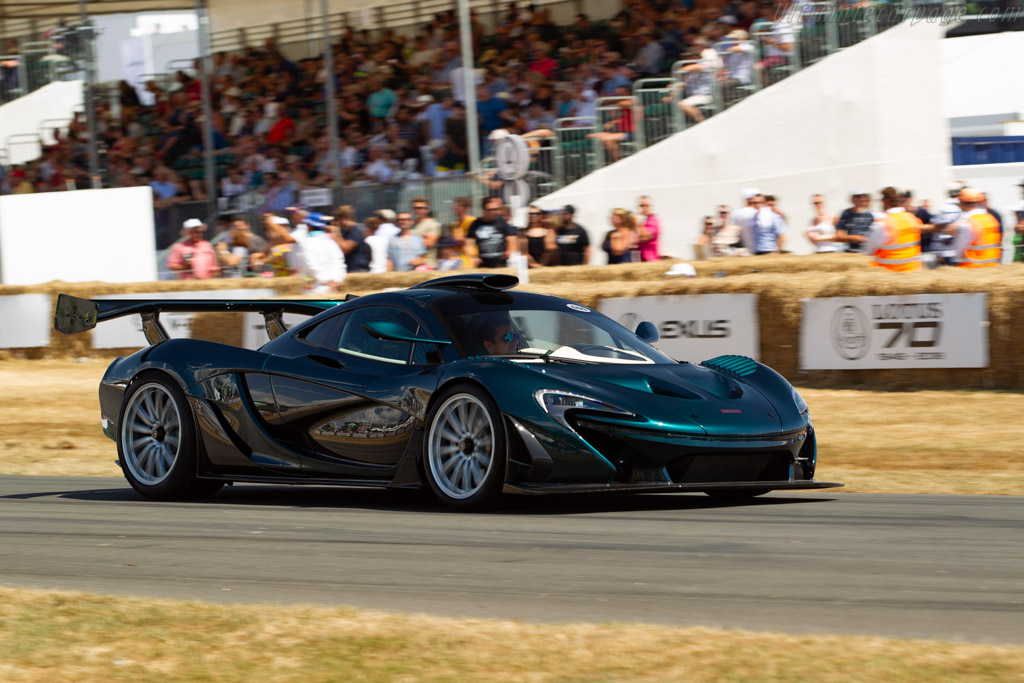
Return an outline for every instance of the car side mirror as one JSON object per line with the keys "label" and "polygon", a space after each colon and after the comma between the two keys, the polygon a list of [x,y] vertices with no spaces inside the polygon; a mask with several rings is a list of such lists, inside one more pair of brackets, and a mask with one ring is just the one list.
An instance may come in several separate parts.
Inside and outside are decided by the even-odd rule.
{"label": "car side mirror", "polygon": [[389,341],[397,341],[415,343],[441,344],[446,345],[452,342],[448,340],[442,340],[419,336],[410,333],[401,324],[391,321],[375,321],[362,324],[364,328],[373,338]]}
{"label": "car side mirror", "polygon": [[657,327],[652,322],[644,321],[637,326],[635,333],[638,338],[645,342],[653,344],[660,339],[660,334]]}

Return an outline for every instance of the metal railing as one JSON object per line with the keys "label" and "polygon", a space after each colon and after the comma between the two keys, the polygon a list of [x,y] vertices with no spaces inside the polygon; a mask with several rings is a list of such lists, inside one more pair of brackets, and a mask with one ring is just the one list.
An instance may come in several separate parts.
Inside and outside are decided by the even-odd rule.
{"label": "metal railing", "polygon": [[19,45],[17,54],[0,55],[0,105],[12,100],[35,91],[52,82],[77,78],[84,69],[88,46],[77,35],[75,29],[69,29],[63,33],[55,35],[49,40],[24,42]]}
{"label": "metal railing", "polygon": [[7,136],[4,141],[8,163],[13,164],[22,164],[37,158],[41,155],[42,149],[42,142],[39,135],[32,133],[18,134]]}

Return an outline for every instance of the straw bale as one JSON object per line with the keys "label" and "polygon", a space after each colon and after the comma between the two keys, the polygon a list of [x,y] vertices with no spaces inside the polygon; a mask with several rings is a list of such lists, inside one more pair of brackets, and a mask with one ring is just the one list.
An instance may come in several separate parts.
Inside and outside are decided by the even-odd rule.
{"label": "straw bale", "polygon": [[[948,268],[905,274],[867,267],[867,258],[856,254],[803,256],[788,255],[694,261],[697,278],[665,276],[673,261],[597,267],[561,267],[530,270],[530,283],[521,288],[566,297],[597,309],[602,298],[719,293],[749,293],[758,294],[762,360],[796,383],[813,386],[871,387],[880,389],[975,388],[1024,389],[1024,354],[1018,353],[1019,340],[1024,338],[1024,265],[1016,264],[995,268],[965,269]],[[799,371],[799,329],[803,299],[825,297],[962,293],[987,292],[989,309],[990,366],[983,369],[903,369],[840,371]],[[25,293],[67,293],[84,297],[119,293],[128,298],[135,292],[152,292],[256,288],[274,288],[282,298],[305,297],[304,278],[293,277],[121,284],[56,282],[26,287],[0,286],[0,296]],[[344,293],[363,294],[409,286],[443,275],[429,270],[402,273],[350,274],[337,297]],[[88,333],[69,337],[54,333],[49,349],[0,351],[0,358],[107,356],[119,350],[92,350]],[[231,323],[231,314],[197,314],[194,324],[196,336],[234,344],[241,342],[240,323]],[[510,269],[478,272],[515,272]]]}

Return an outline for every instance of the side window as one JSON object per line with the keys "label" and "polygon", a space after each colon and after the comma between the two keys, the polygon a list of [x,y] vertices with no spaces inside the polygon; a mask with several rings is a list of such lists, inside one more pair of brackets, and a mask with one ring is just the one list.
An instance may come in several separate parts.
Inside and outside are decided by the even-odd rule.
{"label": "side window", "polygon": [[337,348],[338,352],[390,363],[405,364],[409,362],[412,344],[408,342],[383,340],[372,337],[363,325],[367,323],[385,321],[399,324],[410,334],[416,334],[418,325],[412,317],[396,308],[384,307],[368,307],[352,311],[345,320]]}
{"label": "side window", "polygon": [[347,312],[331,317],[321,322],[311,329],[306,331],[302,335],[302,339],[308,343],[317,346],[334,350],[337,348],[340,335],[344,322],[348,316]]}

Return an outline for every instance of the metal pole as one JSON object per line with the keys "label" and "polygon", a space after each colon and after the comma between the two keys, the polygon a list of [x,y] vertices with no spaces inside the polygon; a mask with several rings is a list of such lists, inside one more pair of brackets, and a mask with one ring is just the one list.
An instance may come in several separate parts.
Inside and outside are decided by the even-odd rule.
{"label": "metal pole", "polygon": [[214,157],[214,153],[211,87],[212,67],[209,44],[209,19],[205,7],[204,0],[196,0],[196,10],[198,22],[197,31],[200,64],[201,98],[203,117],[203,127],[204,172],[207,200],[207,223],[215,226],[218,212],[216,175]]}
{"label": "metal pole", "polygon": [[333,46],[330,35],[330,17],[328,13],[327,0],[320,0],[322,20],[323,49],[323,56],[325,76],[325,94],[329,136],[329,165],[332,191],[340,187],[339,146],[339,135],[337,105],[336,100],[333,50]]}
{"label": "metal pole", "polygon": [[470,19],[468,0],[458,0],[462,70],[465,98],[469,165],[470,173],[477,174],[480,169],[480,145],[476,95],[475,91],[476,83],[474,68],[474,59],[472,47],[472,25]]}
{"label": "metal pole", "polygon": [[96,77],[95,70],[94,46],[95,34],[91,26],[87,26],[88,20],[86,5],[86,0],[78,0],[80,24],[78,35],[84,41],[84,50],[86,78],[84,94],[89,141],[88,146],[88,161],[91,186],[95,189],[101,186],[99,174],[98,147],[98,135],[96,118],[94,94]]}

